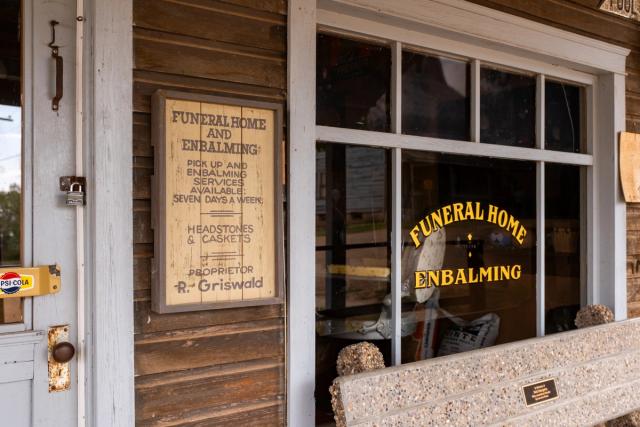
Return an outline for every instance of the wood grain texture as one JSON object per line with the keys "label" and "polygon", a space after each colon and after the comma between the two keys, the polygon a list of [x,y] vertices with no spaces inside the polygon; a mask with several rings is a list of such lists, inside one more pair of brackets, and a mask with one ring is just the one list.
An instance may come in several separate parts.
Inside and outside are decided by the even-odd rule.
{"label": "wood grain texture", "polygon": [[[186,373],[180,373],[160,376],[150,375],[136,385],[137,395],[136,404],[139,409],[136,414],[136,420],[171,416],[177,413],[181,414],[204,407],[223,409],[245,399],[250,396],[252,401],[260,401],[271,400],[273,395],[278,395],[282,381],[283,359],[274,358],[255,361],[243,362],[227,365],[193,369]],[[192,399],[185,401],[182,396],[193,395]]]}
{"label": "wood grain texture", "polygon": [[565,0],[539,0],[535,1],[523,0],[470,0],[471,2],[546,24],[558,28],[627,47],[640,47],[640,39],[638,35],[638,23],[601,11],[596,8],[578,4]]}
{"label": "wood grain texture", "polygon": [[257,321],[261,320],[282,318],[284,315],[284,305],[269,305],[254,307],[246,307],[204,311],[163,314],[158,314],[150,311],[150,306],[148,301],[139,301],[134,304],[135,310],[135,323],[134,327],[135,333],[148,333],[180,330],[189,328]]}
{"label": "wood grain texture", "polygon": [[281,208],[275,206],[280,202],[276,150],[280,142],[281,121],[279,104],[253,102],[179,92],[163,92],[154,95],[154,142],[155,172],[153,209],[157,209],[154,219],[157,276],[153,294],[153,309],[161,313],[223,307],[272,304],[280,295],[282,254],[276,254],[282,243],[279,233],[282,229]]}
{"label": "wood grain texture", "polygon": [[150,292],[152,281],[154,244],[151,201],[154,156],[151,141],[151,95],[160,89],[272,102],[284,104],[286,75],[286,0],[133,0],[133,21],[134,40],[132,153],[133,157],[133,253],[136,420],[137,426],[209,426],[214,425],[245,426],[284,425],[286,380],[284,364],[285,338],[284,328],[285,306],[281,304],[239,308],[168,314],[158,314],[151,311]]}
{"label": "wood grain texture", "polygon": [[256,10],[265,11],[286,15],[287,11],[287,0],[223,0],[224,3],[226,3],[244,6]]}
{"label": "wood grain texture", "polygon": [[134,70],[134,94],[133,107],[135,112],[150,113],[151,109],[150,102],[152,94],[158,89],[175,90],[197,93],[203,93],[208,95],[231,96],[246,99],[255,99],[274,102],[284,102],[284,88],[273,88],[250,84],[233,82],[222,80],[210,79],[188,76],[182,76],[143,70]]}
{"label": "wood grain texture", "polygon": [[202,328],[196,328],[180,331],[172,331],[150,334],[138,334],[135,338],[135,369],[136,375],[145,375],[166,372],[188,370],[194,368],[225,364],[276,356],[283,355],[284,333],[283,321],[276,319],[234,324],[213,326]]}
{"label": "wood grain texture", "polygon": [[[623,192],[626,201],[636,203],[640,202],[640,172],[637,168],[640,163],[640,135],[623,131],[620,136],[620,174]],[[635,228],[635,224],[631,224],[631,229]]]}
{"label": "wood grain texture", "polygon": [[[260,13],[247,8],[216,1],[188,0],[181,1],[153,0],[137,0],[134,5],[134,22],[136,27],[150,29],[169,33],[186,35],[197,38],[255,47],[261,49],[283,52],[286,50],[286,18],[282,15],[265,12]],[[190,25],[183,25],[186,21]]]}
{"label": "wood grain texture", "polygon": [[148,30],[134,29],[134,68],[171,74],[221,80],[283,89],[285,84],[285,59],[282,54],[258,49],[220,42],[216,42],[178,35]]}
{"label": "wood grain texture", "polygon": [[[132,57],[132,42],[130,29],[132,0],[116,0],[108,2],[95,2],[90,9],[87,19],[91,24],[92,36],[89,43],[91,70],[95,77],[91,85],[93,96],[89,97],[93,104],[91,108],[92,131],[88,137],[93,155],[88,178],[93,185],[93,196],[87,216],[92,218],[92,232],[87,239],[87,250],[93,258],[86,263],[94,267],[86,284],[87,292],[91,289],[92,304],[85,316],[93,320],[90,335],[93,345],[88,366],[92,372],[90,385],[93,389],[90,395],[94,403],[87,415],[86,424],[99,427],[118,427],[131,426],[134,422],[134,365],[132,359],[133,346],[132,275],[131,247],[133,243],[132,229],[124,225],[132,220],[132,199],[125,196],[133,193],[130,171],[132,167],[132,119],[130,106],[132,102]],[[75,425],[77,416],[72,421],[56,420],[59,425]],[[58,415],[68,412],[64,408],[56,406],[55,411]],[[78,402],[77,398],[70,408],[75,408]],[[79,346],[80,355],[85,350]],[[57,307],[64,311],[64,306]]]}

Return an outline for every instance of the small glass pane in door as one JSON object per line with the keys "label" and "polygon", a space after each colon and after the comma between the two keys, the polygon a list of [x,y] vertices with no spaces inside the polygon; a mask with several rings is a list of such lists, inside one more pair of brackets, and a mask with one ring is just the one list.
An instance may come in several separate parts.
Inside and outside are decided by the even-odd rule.
{"label": "small glass pane in door", "polygon": [[[0,118],[0,267],[21,265],[21,219],[22,153],[21,52],[21,35],[20,16],[21,8],[19,0],[7,0],[0,3],[0,47]],[[0,323],[14,323],[22,321],[22,298],[0,299]]]}

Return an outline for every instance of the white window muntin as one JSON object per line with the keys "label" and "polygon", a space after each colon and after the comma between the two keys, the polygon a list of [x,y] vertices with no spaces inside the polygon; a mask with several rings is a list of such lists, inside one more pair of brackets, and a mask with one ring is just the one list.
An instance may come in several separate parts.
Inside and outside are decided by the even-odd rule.
{"label": "white window muntin", "polygon": [[[392,171],[399,171],[401,148],[502,157],[537,161],[539,171],[547,161],[585,166],[582,192],[583,216],[581,231],[586,237],[582,273],[587,279],[586,302],[610,304],[617,320],[626,318],[625,246],[626,224],[625,206],[619,191],[617,135],[624,127],[625,60],[629,53],[627,49],[460,0],[434,0],[429,2],[369,0],[292,0],[289,4],[288,99],[290,110],[290,225],[289,302],[288,421],[293,424],[312,423],[314,410],[314,287],[308,276],[314,273],[314,242],[291,240],[292,236],[313,234],[314,222],[310,210],[315,206],[313,193],[315,142],[321,140],[392,148]],[[563,153],[536,149],[479,144],[397,134],[398,126],[392,127],[393,134],[315,126],[315,43],[317,30],[344,34],[391,44],[395,48],[394,59],[398,61],[402,45],[441,52],[446,56],[458,55],[475,59],[472,76],[476,81],[481,62],[520,69],[553,79],[585,85],[586,104],[586,154]],[[392,244],[398,249],[400,223],[397,214],[392,223]],[[399,256],[397,249],[392,255],[392,278],[398,283]],[[472,115],[471,140],[478,142],[479,122]],[[392,126],[399,121],[399,110],[392,101]],[[392,91],[401,92],[397,72],[392,77]],[[471,95],[473,103],[479,103],[479,88],[476,84]],[[397,190],[391,204],[394,212],[400,204]],[[399,174],[393,174],[393,188],[400,188]],[[395,311],[399,313],[399,295],[393,297]],[[538,105],[545,94],[538,91]],[[538,182],[543,181],[543,174],[538,171]],[[543,123],[543,116],[538,114],[538,124]],[[544,211],[538,202],[538,216]],[[400,327],[395,318],[395,331]]]}
{"label": "white window muntin", "polygon": [[[391,133],[324,126],[316,126],[316,136],[318,141],[385,148],[392,149],[391,171],[392,179],[392,246],[391,261],[392,317],[392,358],[394,364],[399,364],[401,359],[400,343],[401,339],[400,323],[401,303],[398,290],[400,289],[401,219],[401,158],[403,149],[531,161],[536,162],[537,236],[536,294],[537,306],[537,336],[543,336],[545,329],[545,178],[545,166],[546,162],[591,167],[594,157],[590,154],[553,151],[544,149],[545,81],[547,77],[555,81],[564,81],[584,87],[585,105],[591,102],[592,85],[597,77],[567,69],[559,75],[542,74],[537,71],[511,65],[504,66],[495,61],[485,62],[475,58],[456,56],[469,62],[471,66],[471,141],[462,141],[402,134],[402,49],[452,57],[451,53],[433,49],[428,46],[405,45],[397,40],[385,40],[378,37],[364,36],[342,28],[334,32],[330,26],[322,25],[320,32],[384,44],[391,46]],[[529,148],[480,143],[480,66],[487,66],[503,70],[523,73],[536,76],[537,95],[536,100],[536,148]],[[586,212],[586,207],[594,204],[582,203],[582,231],[588,235],[591,215]],[[582,194],[588,194],[591,186],[586,177],[593,174],[583,174],[581,189]],[[588,246],[591,240],[584,239],[581,258],[583,265],[587,254],[593,253]],[[591,278],[582,267],[581,283],[589,289]],[[587,141],[591,140],[592,129],[585,125]],[[586,123],[592,123],[592,118],[587,115],[594,109],[586,108]],[[587,153],[591,153],[591,143],[586,144]],[[542,63],[537,69],[545,68]]]}

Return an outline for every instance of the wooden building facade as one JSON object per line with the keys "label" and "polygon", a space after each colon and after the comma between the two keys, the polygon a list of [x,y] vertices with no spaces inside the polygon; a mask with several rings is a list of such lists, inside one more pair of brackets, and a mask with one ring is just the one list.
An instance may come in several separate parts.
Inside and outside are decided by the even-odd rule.
{"label": "wooden building facade", "polygon": [[[134,0],[133,5],[133,195],[135,355],[136,424],[143,425],[271,425],[285,424],[287,408],[286,383],[286,304],[177,314],[155,314],[150,309],[151,261],[154,243],[151,224],[150,179],[153,173],[150,120],[150,100],[154,90],[167,89],[279,102],[285,107],[287,96],[287,4],[285,0],[190,0],[185,2]],[[638,22],[598,10],[599,0],[492,1],[474,0],[477,4],[631,49],[627,64],[626,91],[626,131],[640,133],[640,26]],[[627,286],[629,318],[640,315],[640,208],[630,203],[627,208]],[[292,352],[297,343],[290,343]]]}
{"label": "wooden building facade", "polygon": [[193,1],[185,2],[136,0],[133,4],[133,175],[134,235],[136,423],[140,425],[276,425],[285,423],[286,409],[285,345],[286,304],[170,314],[156,314],[151,309],[151,269],[154,245],[151,218],[151,177],[154,173],[151,140],[151,96],[156,90],[166,89],[235,97],[280,103],[284,108],[286,99],[286,1]]}
{"label": "wooden building facade", "polygon": [[[623,132],[640,134],[640,5],[634,0],[74,0],[7,0],[0,9],[0,140],[8,156],[0,156],[0,394],[19,402],[5,420],[15,426],[279,426],[334,425],[329,386],[337,375],[336,356],[347,345],[367,341],[374,343],[388,367],[526,339],[545,340],[549,335],[575,329],[575,313],[585,305],[605,304],[617,322],[640,316],[640,203],[626,203],[621,189],[619,139]],[[257,196],[253,213],[261,220],[274,213],[274,283],[282,272],[283,290],[264,299],[217,299],[205,308],[198,276],[211,289],[234,286],[213,274],[195,273],[190,291],[185,283],[167,285],[156,261],[166,239],[160,238],[158,191],[171,179],[156,151],[159,144],[194,152],[239,154],[238,169],[246,168],[243,137],[268,128],[273,140],[273,183],[262,167],[254,176],[273,184],[275,211],[264,216]],[[239,111],[238,122],[261,108],[273,112],[273,118],[236,126],[240,142],[206,141],[202,134],[171,140],[162,132],[179,117],[157,107],[172,96],[185,105],[197,98],[200,110],[186,111],[182,124],[197,126],[231,118],[201,108]],[[160,287],[181,294],[200,289],[195,304],[172,307],[158,300]],[[34,291],[32,265],[53,278],[49,289]],[[239,215],[242,231],[246,225],[243,211],[196,211],[218,219]],[[232,252],[220,252],[215,260],[223,266]],[[192,189],[214,186],[187,180]],[[240,193],[245,192],[243,172],[238,172]],[[240,289],[250,282],[241,274]]]}

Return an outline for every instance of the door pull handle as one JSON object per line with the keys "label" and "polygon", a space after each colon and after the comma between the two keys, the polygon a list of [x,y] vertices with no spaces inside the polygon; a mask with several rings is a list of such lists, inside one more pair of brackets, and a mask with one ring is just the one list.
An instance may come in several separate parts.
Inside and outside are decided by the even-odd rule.
{"label": "door pull handle", "polygon": [[52,111],[58,111],[59,107],[59,103],[63,96],[63,58],[59,54],[59,47],[55,43],[55,26],[59,24],[59,21],[51,20],[50,23],[52,31],[52,40],[48,45],[51,49],[51,53],[52,57],[55,61],[55,95],[52,101]]}

